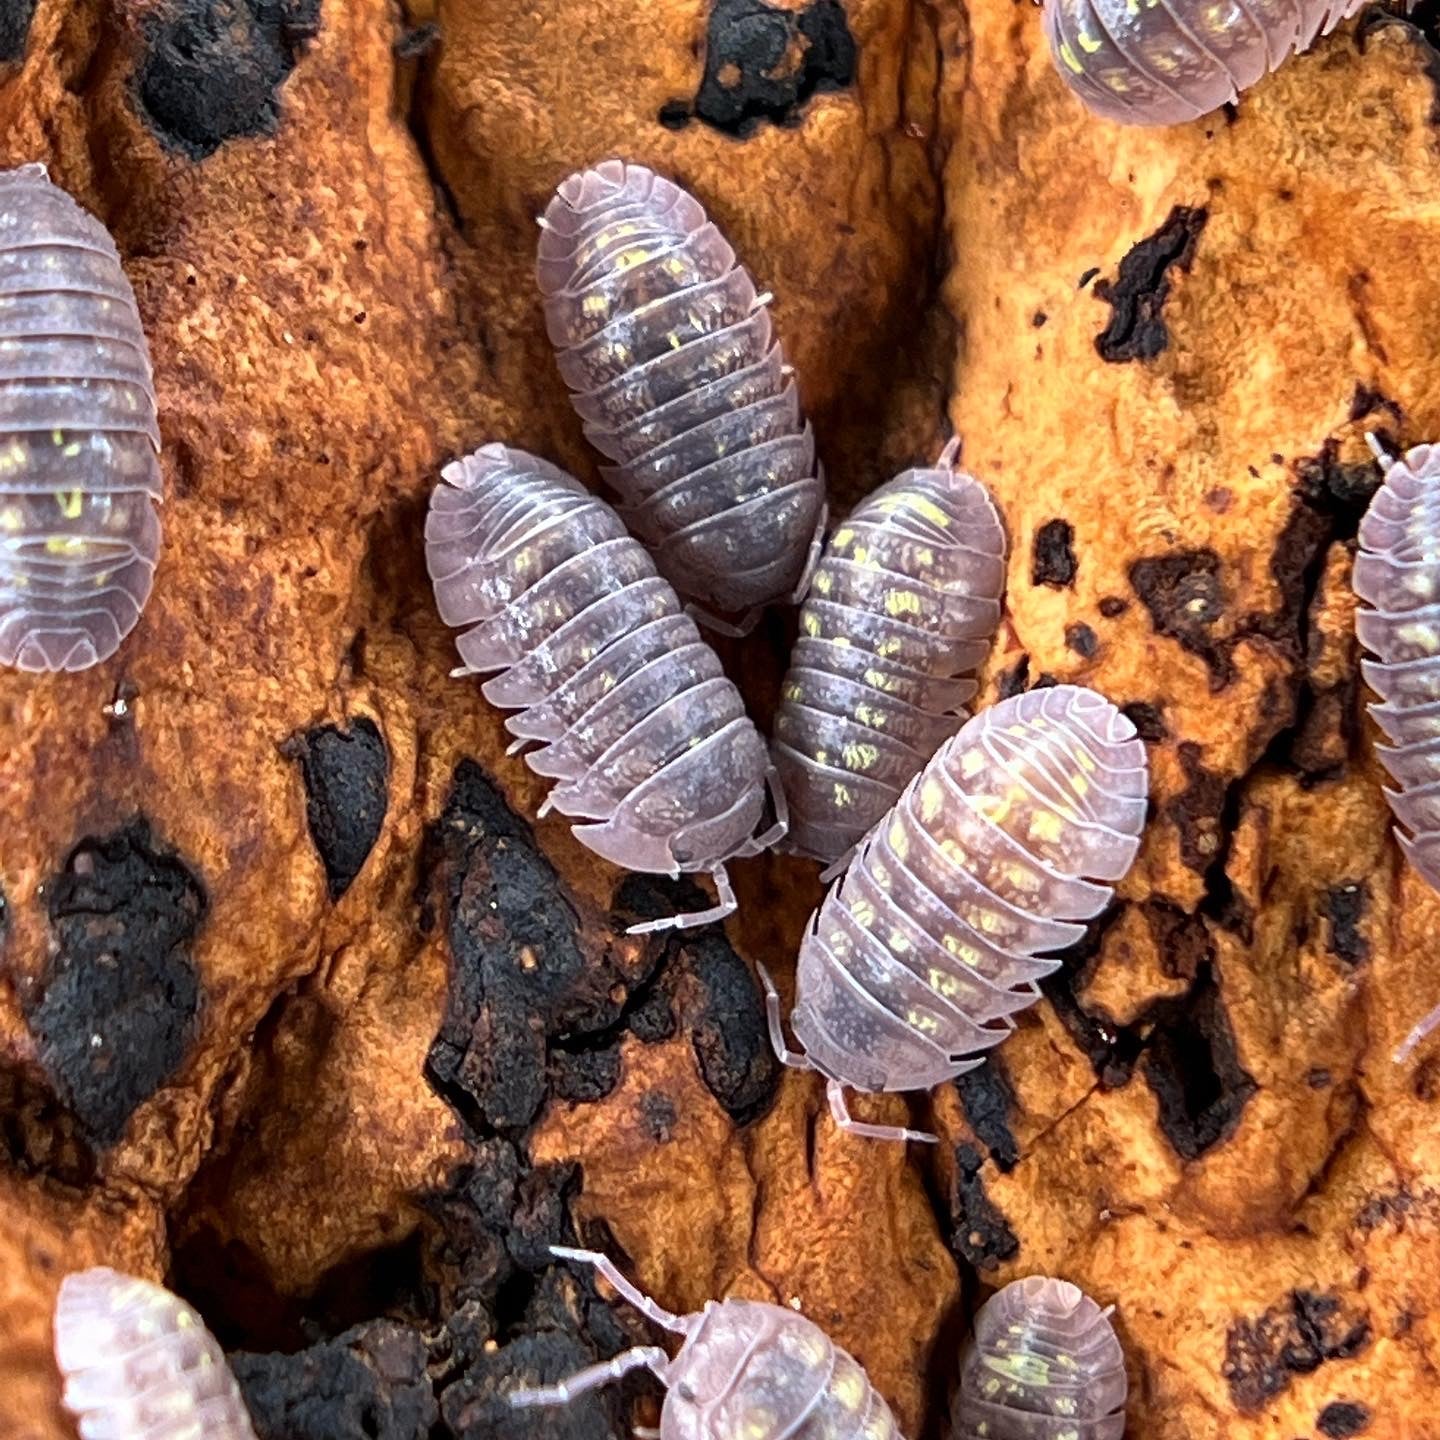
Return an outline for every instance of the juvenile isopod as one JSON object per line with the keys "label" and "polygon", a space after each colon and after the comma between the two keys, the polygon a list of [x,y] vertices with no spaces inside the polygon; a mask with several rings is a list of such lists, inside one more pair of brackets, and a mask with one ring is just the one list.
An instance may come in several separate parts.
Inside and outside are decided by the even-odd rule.
{"label": "juvenile isopod", "polygon": [[1013,696],[978,714],[941,747],[861,845],[809,924],[800,945],[791,1025],[805,1053],[791,1053],[784,1043],[778,997],[766,978],[772,1043],[784,1063],[824,1075],[832,1113],[841,1128],[879,1139],[934,1139],[919,1132],[857,1123],[849,1116],[844,1087],[873,1092],[928,1090],[980,1064],[979,1053],[1001,1042],[1014,1028],[1010,1017],[1039,998],[1035,982],[1058,967],[1058,960],[1041,958],[1081,939],[1084,921],[1103,911],[1137,854],[1147,806],[1149,765],[1133,724],[1103,697],[1086,688],[1062,685]]}
{"label": "juvenile isopod", "polygon": [[963,1356],[953,1440],[1122,1440],[1128,1387],[1123,1352],[1108,1315],[1073,1283],[1034,1275],[1005,1286],[983,1305],[975,1317],[973,1336]]}
{"label": "juvenile isopod", "polygon": [[673,1360],[658,1346],[637,1347],[553,1385],[512,1391],[509,1402],[516,1407],[566,1404],[579,1395],[643,1367],[652,1371],[666,1388],[659,1426],[660,1440],[799,1440],[901,1440],[892,1414],[858,1362],[836,1344],[817,1325],[792,1309],[738,1298],[707,1303],[701,1312],[680,1317],[667,1311],[632,1285],[604,1254],[552,1246],[555,1256],[592,1265],[621,1295],[652,1322],[685,1339]]}
{"label": "juvenile isopod", "polygon": [[560,371],[591,443],[614,464],[601,470],[630,526],[654,553],[659,571],[705,612],[749,612],[794,592],[818,548],[825,515],[825,489],[816,462],[813,433],[800,412],[797,390],[772,331],[766,295],[757,294],[753,279],[695,197],[643,166],[610,160],[563,180],[542,218],[537,274]]}
{"label": "juvenile isopod", "polygon": [[174,1440],[181,1436],[207,1440],[255,1440],[255,1433],[236,1382],[223,1352],[193,1308],[163,1287],[102,1267],[69,1274],[62,1283],[54,1318],[55,1354],[64,1383],[63,1404],[76,1420],[82,1440]]}
{"label": "juvenile isopod", "polygon": [[[1374,438],[1370,439],[1385,476],[1360,524],[1352,584],[1357,597],[1373,608],[1356,610],[1356,631],[1359,642],[1377,658],[1361,662],[1363,677],[1382,702],[1368,708],[1391,744],[1375,751],[1397,786],[1384,792],[1399,826],[1395,837],[1419,876],[1440,890],[1440,446],[1423,445],[1391,458]],[[1418,1022],[1394,1055],[1401,1062],[1440,1022],[1439,1006]]]}
{"label": "juvenile isopod", "polygon": [[1172,125],[1196,120],[1229,102],[1293,54],[1303,51],[1360,9],[1365,0],[1045,0],[1044,25],[1057,69],[1089,109],[1104,118],[1136,125]]}
{"label": "juvenile isopod", "polygon": [[32,164],[0,173],[0,664],[32,672],[83,670],[110,657],[135,626],[150,593],[162,535],[156,505],[164,498],[157,456],[160,442],[150,359],[132,289],[106,227],[49,180],[44,165]]}
{"label": "juvenile isopod", "polygon": [[984,485],[952,467],[959,442],[950,443],[934,468],[907,470],[869,496],[831,535],[808,589],[777,715],[772,755],[789,804],[792,847],[831,864],[851,850],[884,814],[942,741],[955,732],[977,687],[970,677],[988,652],[1000,615],[1006,545],[1002,522]]}
{"label": "juvenile isopod", "polygon": [[775,824],[758,836],[770,774],[766,748],[733,684],[643,547],[628,535],[616,511],[555,466],[518,450],[491,444],[447,468],[433,493],[425,530],[427,563],[441,619],[464,630],[455,641],[466,674],[497,672],[482,689],[491,704],[520,711],[505,722],[526,755],[531,770],[556,782],[543,807],[590,823],[574,826],[576,837],[605,858],[628,869],[668,875],[708,870],[714,877],[720,902],[710,910],[638,925],[635,932],[718,921],[735,908],[724,862],[758,853],[785,834],[779,791]]}

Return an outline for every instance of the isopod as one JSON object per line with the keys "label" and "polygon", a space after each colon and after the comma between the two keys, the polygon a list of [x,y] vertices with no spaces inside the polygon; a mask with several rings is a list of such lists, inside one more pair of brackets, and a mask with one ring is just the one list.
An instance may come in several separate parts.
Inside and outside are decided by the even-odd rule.
{"label": "isopod", "polygon": [[974,1332],[963,1359],[953,1440],[1122,1440],[1128,1387],[1122,1350],[1107,1311],[1070,1282],[1033,1275],[1005,1286],[983,1305],[975,1317]]}
{"label": "isopod", "polygon": [[614,464],[601,470],[631,528],[652,549],[660,572],[709,619],[713,612],[747,612],[742,628],[760,607],[794,592],[818,550],[825,517],[825,485],[817,468],[813,434],[800,412],[797,390],[772,330],[767,301],[699,202],[682,188],[642,166],[611,160],[563,180],[543,216],[536,272],[559,368],[591,443]]}
{"label": "isopod", "polygon": [[1136,125],[1172,125],[1193,121],[1237,99],[1238,95],[1294,54],[1303,51],[1361,8],[1362,0],[1142,0],[1045,0],[1044,25],[1057,69],[1090,110],[1104,118]]}
{"label": "isopod", "polygon": [[783,1063],[824,1075],[832,1114],[842,1128],[874,1138],[934,1140],[916,1131],[856,1123],[848,1113],[845,1086],[874,1093],[930,1089],[980,1064],[979,1053],[1001,1042],[1014,1029],[1011,1016],[1039,998],[1035,982],[1057,968],[1058,960],[1041,958],[1081,939],[1086,921],[1103,911],[1138,852],[1147,806],[1149,765],[1133,724],[1103,696],[1085,687],[1060,685],[1013,696],[973,717],[940,748],[867,837],[808,925],[800,946],[791,1026],[805,1053],[789,1052],[783,1037],[778,996],[765,975],[772,1043]]}
{"label": "isopod", "polygon": [[[1363,677],[1382,702],[1368,708],[1390,743],[1375,751],[1398,788],[1384,791],[1393,814],[1403,828],[1394,832],[1402,850],[1419,875],[1433,887],[1440,890],[1440,482],[1440,446],[1421,445],[1394,459],[1370,436],[1385,477],[1360,523],[1352,583],[1355,594],[1372,609],[1357,609],[1355,625],[1359,642],[1377,658],[1361,660]],[[1399,1063],[1440,1023],[1439,1006],[1414,1027],[1394,1055]]]}
{"label": "isopod", "polygon": [[709,1302],[697,1313],[678,1317],[639,1291],[603,1254],[557,1246],[551,1250],[558,1257],[591,1265],[630,1303],[652,1322],[685,1338],[673,1361],[660,1346],[638,1346],[553,1385],[513,1391],[508,1398],[514,1407],[567,1404],[578,1395],[642,1368],[650,1369],[666,1387],[659,1428],[660,1440],[774,1440],[801,1436],[827,1440],[901,1440],[892,1413],[857,1361],[833,1342],[818,1325],[795,1311],[772,1304],[735,1298]]}
{"label": "isopod", "polygon": [[831,535],[807,592],[776,718],[772,755],[789,804],[791,847],[828,863],[837,861],[865,836],[944,739],[955,732],[977,687],[970,677],[985,657],[999,621],[1007,548],[1002,522],[981,482],[951,468],[959,443],[952,440],[934,468],[907,470],[873,493]]}
{"label": "isopod", "polygon": [[783,801],[773,785],[779,819],[758,836],[770,773],[766,747],[718,660],[643,547],[628,535],[617,513],[560,469],[527,453],[492,444],[445,468],[431,500],[425,531],[427,563],[441,619],[465,630],[455,640],[465,674],[499,672],[483,684],[483,694],[492,704],[520,711],[505,721],[519,749],[535,744],[525,758],[533,771],[556,782],[542,808],[593,823],[574,826],[576,837],[606,859],[633,870],[669,875],[709,870],[720,898],[713,909],[635,926],[635,932],[721,920],[736,907],[724,862],[758,853],[784,835]]}
{"label": "isopod", "polygon": [[0,173],[0,663],[31,672],[83,670],[112,656],[137,623],[151,590],[161,539],[157,504],[163,499],[156,406],[149,355],[134,296],[106,227],[50,181],[44,165],[31,164]]}
{"label": "isopod", "polygon": [[222,1350],[192,1306],[159,1285],[102,1267],[69,1274],[62,1282],[54,1318],[55,1354],[64,1382],[63,1404],[76,1419],[82,1440],[169,1440],[184,1435],[210,1440],[255,1440],[255,1433],[236,1382]]}

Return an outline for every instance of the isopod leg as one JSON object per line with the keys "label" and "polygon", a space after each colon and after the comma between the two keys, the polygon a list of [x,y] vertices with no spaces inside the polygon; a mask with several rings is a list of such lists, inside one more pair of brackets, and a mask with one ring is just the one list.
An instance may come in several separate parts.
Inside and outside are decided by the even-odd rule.
{"label": "isopod leg", "polygon": [[914,1141],[934,1144],[938,1143],[938,1137],[930,1133],[912,1130],[904,1127],[882,1126],[857,1121],[850,1115],[843,1087],[840,1082],[831,1080],[826,1087],[832,1115],[838,1127],[844,1131],[863,1138],[899,1142]]}
{"label": "isopod leg", "polygon": [[791,604],[800,604],[804,600],[822,555],[826,527],[828,520],[828,504],[822,504],[815,531],[812,536],[801,577],[791,598]]}
{"label": "isopod leg", "polygon": [[690,912],[635,924],[627,928],[627,934],[645,934],[672,928],[678,929],[693,928],[722,921],[736,910],[738,903],[725,868],[722,864],[712,873],[717,893],[717,904],[703,911]]}
{"label": "isopod leg", "polygon": [[1394,1063],[1404,1063],[1419,1044],[1433,1031],[1440,1026],[1440,1005],[1437,1005],[1415,1025],[1394,1053],[1393,1058]]}
{"label": "isopod leg", "polygon": [[849,847],[823,870],[818,878],[822,885],[828,885],[839,876],[845,872],[859,847],[858,843]]}
{"label": "isopod leg", "polygon": [[960,435],[956,434],[951,437],[942,450],[936,462],[936,469],[950,469],[954,468],[960,454],[962,441]]}
{"label": "isopod leg", "polygon": [[787,835],[789,827],[788,802],[779,780],[778,772],[772,765],[766,771],[766,783],[776,817],[773,825],[759,835],[751,837],[732,858],[744,858],[762,853],[776,844]]}
{"label": "isopod leg", "polygon": [[699,625],[727,638],[740,639],[749,635],[764,612],[764,606],[756,606],[745,612],[737,622],[732,623],[717,616],[692,602],[685,606],[686,613]]}
{"label": "isopod leg", "polygon": [[588,1367],[553,1385],[518,1389],[509,1393],[508,1400],[512,1408],[565,1405],[579,1395],[617,1380],[635,1369],[649,1368],[663,1380],[669,1356],[659,1346],[645,1346],[622,1352],[609,1361]]}
{"label": "isopod leg", "polygon": [[607,1256],[600,1252],[566,1246],[550,1246],[551,1253],[558,1258],[589,1265],[616,1290],[618,1294],[655,1324],[676,1333],[686,1333],[690,1327],[685,1317],[678,1316],[662,1307],[630,1281]]}
{"label": "isopod leg", "polygon": [[1398,457],[1391,455],[1385,448],[1383,443],[1374,432],[1366,432],[1365,439],[1367,444],[1381,469],[1383,474],[1388,474],[1397,462]]}
{"label": "isopod leg", "polygon": [[773,1050],[782,1065],[790,1068],[803,1069],[812,1068],[808,1057],[801,1052],[791,1051],[786,1042],[783,1029],[780,998],[766,967],[757,962],[757,970],[766,994],[767,1023]]}

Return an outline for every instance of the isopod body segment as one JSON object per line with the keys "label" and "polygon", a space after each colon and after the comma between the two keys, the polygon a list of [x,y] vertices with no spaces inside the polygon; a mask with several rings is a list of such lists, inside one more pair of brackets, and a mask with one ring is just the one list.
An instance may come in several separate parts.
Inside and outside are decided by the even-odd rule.
{"label": "isopod body segment", "polygon": [[[1384,792],[1397,822],[1396,838],[1415,871],[1432,887],[1440,890],[1440,447],[1425,444],[1393,459],[1372,441],[1385,474],[1360,524],[1352,584],[1357,597],[1369,607],[1356,610],[1357,639],[1374,658],[1360,662],[1364,679],[1381,700],[1368,709],[1390,743],[1375,750],[1396,786]],[[1395,1057],[1402,1060],[1440,1021],[1439,1008],[1416,1024]]]}
{"label": "isopod body segment", "polygon": [[791,847],[830,864],[853,848],[892,805],[943,739],[954,733],[977,686],[971,677],[987,653],[1001,615],[1006,545],[1001,517],[982,483],[951,467],[956,448],[953,441],[933,468],[907,470],[874,492],[832,533],[809,585],[775,723],[772,753],[789,804]]}
{"label": "isopod body segment", "polygon": [[1196,120],[1236,100],[1240,93],[1361,8],[1361,0],[1166,0],[1045,0],[1044,26],[1057,70],[1090,110],[1105,118],[1134,125],[1172,125]]}
{"label": "isopod body segment", "polygon": [[63,1403],[76,1420],[82,1440],[172,1440],[180,1435],[208,1440],[255,1440],[255,1433],[236,1382],[221,1348],[192,1307],[159,1285],[101,1267],[73,1273],[62,1282],[54,1319],[55,1355],[64,1382]]}
{"label": "isopod body segment", "polygon": [[156,406],[148,348],[133,292],[106,227],[50,181],[42,164],[0,172],[0,664],[32,672],[83,670],[112,656],[137,623],[150,592],[162,536],[156,506],[163,499]]}
{"label": "isopod body segment", "polygon": [[933,1138],[852,1121],[845,1106],[845,1087],[872,1092],[928,1090],[980,1064],[979,1056],[1012,1032],[1012,1016],[1038,999],[1036,982],[1059,966],[1049,956],[1082,938],[1085,921],[1103,911],[1137,854],[1148,803],[1148,764],[1133,724],[1103,696],[1088,688],[1061,685],[1016,695],[978,714],[941,747],[866,838],[816,912],[801,941],[791,1025],[804,1054],[785,1048],[777,994],[768,984],[772,1040],[782,1060],[826,1076],[832,1112],[843,1128],[878,1138]]}
{"label": "isopod body segment", "polygon": [[639,926],[636,930],[717,920],[735,908],[725,869],[726,860],[758,853],[783,834],[783,820],[757,835],[765,806],[769,768],[765,744],[747,716],[738,691],[643,547],[628,535],[616,511],[555,466],[520,451],[490,444],[446,469],[432,496],[425,533],[427,563],[441,619],[464,630],[455,641],[466,673],[489,673],[482,692],[493,705],[519,711],[505,722],[533,771],[555,782],[544,806],[581,821],[574,834],[592,850],[627,869],[669,875],[705,870],[714,874],[721,901],[712,911]]}
{"label": "isopod body segment", "polygon": [[685,1338],[673,1360],[658,1346],[639,1346],[556,1384],[511,1392],[510,1401],[516,1407],[565,1404],[580,1394],[641,1368],[649,1368],[667,1388],[660,1419],[660,1440],[789,1440],[902,1440],[892,1414],[860,1364],[811,1321],[788,1307],[740,1299],[708,1302],[701,1312],[680,1317],[664,1310],[632,1285],[605,1255],[552,1246],[554,1255],[594,1266],[625,1298],[656,1324]]}
{"label": "isopod body segment", "polygon": [[1107,1312],[1072,1283],[1033,1275],[1007,1285],[986,1301],[975,1317],[973,1335],[964,1352],[955,1415],[954,1440],[1093,1440],[1123,1440],[1128,1385],[1122,1349]]}
{"label": "isopod body segment", "polygon": [[792,594],[817,549],[825,513],[825,487],[816,463],[813,433],[801,415],[797,390],[773,333],[767,301],[697,199],[643,166],[611,160],[563,180],[544,215],[536,271],[559,368],[591,443],[613,463],[601,470],[631,528],[653,552],[660,572],[705,612],[746,612]]}

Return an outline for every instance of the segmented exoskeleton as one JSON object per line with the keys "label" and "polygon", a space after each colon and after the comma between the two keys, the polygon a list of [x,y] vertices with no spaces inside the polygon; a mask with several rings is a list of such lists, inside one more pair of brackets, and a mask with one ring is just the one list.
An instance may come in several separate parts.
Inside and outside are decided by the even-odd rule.
{"label": "segmented exoskeleton", "polygon": [[640,1368],[649,1368],[667,1388],[660,1419],[659,1440],[799,1440],[901,1440],[892,1414],[858,1362],[838,1346],[818,1326],[795,1311],[771,1304],[740,1299],[708,1302],[700,1313],[674,1316],[643,1294],[601,1253],[552,1246],[555,1256],[593,1265],[622,1296],[656,1324],[685,1338],[673,1361],[660,1346],[637,1347],[553,1385],[511,1392],[510,1403],[517,1407],[565,1404],[580,1394]]}
{"label": "segmented exoskeleton", "polygon": [[1005,1286],[984,1304],[975,1317],[973,1334],[963,1358],[953,1440],[1105,1440],[1122,1440],[1128,1387],[1123,1354],[1109,1315],[1072,1283],[1033,1275]]}
{"label": "segmented exoskeleton", "polygon": [[800,413],[797,391],[772,332],[766,300],[695,197],[645,167],[611,160],[562,181],[543,218],[537,272],[558,364],[591,443],[615,464],[601,472],[620,498],[622,515],[653,553],[660,571],[681,593],[711,611],[751,611],[793,593],[818,549],[825,511],[823,480],[816,467],[813,434]]}
{"label": "segmented exoskeleton", "polygon": [[1230,102],[1291,55],[1304,50],[1360,9],[1365,0],[1045,0],[1044,24],[1058,70],[1091,111],[1106,118],[1136,125],[1171,125],[1195,120]]}
{"label": "segmented exoskeleton", "polygon": [[54,1319],[55,1354],[64,1382],[63,1403],[76,1420],[82,1440],[173,1440],[181,1436],[207,1440],[255,1440],[255,1433],[225,1355],[193,1308],[163,1287],[102,1267],[69,1274],[62,1283]]}
{"label": "segmented exoskeleton", "polygon": [[784,1044],[778,997],[766,978],[772,1040],[782,1061],[826,1076],[832,1113],[841,1127],[876,1138],[933,1140],[920,1132],[854,1123],[847,1112],[845,1086],[872,1092],[927,1090],[980,1064],[979,1053],[1001,1042],[1014,1028],[1010,1017],[1039,998],[1034,982],[1056,969],[1059,961],[1041,958],[1081,939],[1085,921],[1102,911],[1135,858],[1147,809],[1148,765],[1134,726],[1107,699],[1087,688],[1062,685],[1014,696],[977,715],[940,748],[869,835],[817,911],[801,942],[791,1025],[805,1053],[790,1053]]}
{"label": "segmented exoskeleton", "polygon": [[82,670],[110,657],[134,627],[149,596],[162,537],[156,504],[164,498],[157,456],[160,442],[150,360],[133,293],[107,229],[49,180],[43,164],[0,172],[0,664],[34,672]]}
{"label": "segmented exoskeleton", "polygon": [[[1396,838],[1414,869],[1433,887],[1440,890],[1440,447],[1423,444],[1394,459],[1370,436],[1385,477],[1360,524],[1352,584],[1356,595],[1373,608],[1356,610],[1356,634],[1362,645],[1377,657],[1360,662],[1364,679],[1382,700],[1368,709],[1391,743],[1375,751],[1398,787],[1384,791],[1397,821]],[[1401,1061],[1440,1023],[1439,1006],[1416,1025],[1394,1055]]]}
{"label": "segmented exoskeleton", "polygon": [[1005,535],[999,515],[983,484],[952,468],[959,441],[950,442],[935,468],[907,470],[873,493],[832,533],[808,589],[776,719],[772,755],[789,803],[792,846],[813,857],[832,863],[850,851],[885,813],[943,739],[954,733],[977,686],[971,676],[987,653],[999,620],[1005,573]]}
{"label": "segmented exoskeleton", "polygon": [[769,758],[737,690],[645,550],[629,535],[613,509],[555,466],[522,452],[490,444],[446,469],[432,496],[425,534],[427,562],[442,620],[466,628],[455,640],[466,673],[498,672],[481,687],[491,704],[521,710],[505,722],[519,744],[539,743],[526,757],[532,770],[557,782],[542,808],[594,823],[575,826],[575,836],[602,856],[629,869],[667,875],[709,870],[715,879],[720,902],[712,910],[636,925],[636,932],[716,921],[735,909],[724,862],[758,853],[785,834],[783,812],[766,834],[755,834],[765,807]]}

